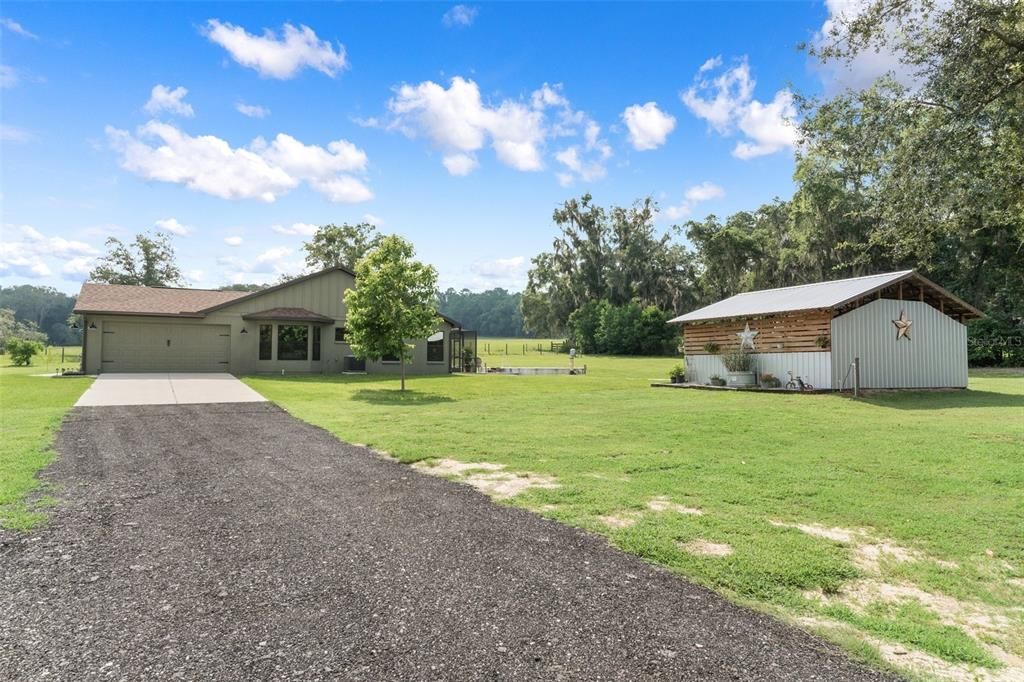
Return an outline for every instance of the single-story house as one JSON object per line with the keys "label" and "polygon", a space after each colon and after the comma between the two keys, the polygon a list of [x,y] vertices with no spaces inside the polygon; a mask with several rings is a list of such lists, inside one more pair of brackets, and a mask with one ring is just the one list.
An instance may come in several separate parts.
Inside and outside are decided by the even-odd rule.
{"label": "single-story house", "polygon": [[852,388],[851,364],[858,357],[861,388],[912,388],[967,387],[967,320],[984,316],[982,312],[914,271],[909,270],[827,282],[742,293],[669,320],[682,327],[687,382],[706,384],[713,375],[725,378],[727,373],[720,354],[738,350],[754,353],[754,371],[759,375],[769,372],[786,384],[789,372],[820,389]]}
{"label": "single-story house", "polygon": [[[238,374],[270,372],[307,373],[331,373],[347,371],[400,372],[398,358],[366,363],[356,358],[346,340],[344,291],[356,286],[355,274],[344,267],[334,267],[255,292],[229,291],[84,283],[73,310],[84,318],[82,370],[89,374],[116,372],[227,372]],[[443,374],[461,368],[463,342],[467,334],[459,322],[439,313],[437,331],[427,339],[413,341],[412,361],[405,369],[410,374]]]}

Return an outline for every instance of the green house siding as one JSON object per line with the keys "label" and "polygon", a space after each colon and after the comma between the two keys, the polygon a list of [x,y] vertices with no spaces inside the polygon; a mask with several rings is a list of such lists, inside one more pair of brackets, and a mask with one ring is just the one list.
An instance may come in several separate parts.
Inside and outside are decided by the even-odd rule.
{"label": "green house siding", "polygon": [[[345,370],[345,357],[353,355],[349,344],[335,342],[335,328],[344,326],[347,310],[343,300],[344,292],[355,285],[354,276],[339,270],[332,270],[297,281],[292,284],[221,306],[203,316],[187,317],[167,317],[120,314],[85,314],[86,345],[84,368],[87,373],[165,371],[224,371],[236,374],[271,373],[337,373]],[[427,362],[427,340],[414,342],[413,361],[407,368],[408,374],[443,374],[448,372],[448,335],[452,325],[439,319],[438,330],[444,332],[444,362]],[[305,359],[278,359],[278,339],[280,325],[307,326]],[[242,317],[276,308],[302,308],[334,320],[334,324],[271,320],[246,320]],[[260,325],[272,326],[270,359],[260,359]],[[399,372],[399,365],[367,361],[366,372]],[[320,356],[314,360],[314,328],[320,329]]]}

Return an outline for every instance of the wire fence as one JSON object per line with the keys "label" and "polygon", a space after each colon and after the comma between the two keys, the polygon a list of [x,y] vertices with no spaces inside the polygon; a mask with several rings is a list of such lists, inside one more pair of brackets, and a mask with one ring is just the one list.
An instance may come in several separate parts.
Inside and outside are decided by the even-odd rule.
{"label": "wire fence", "polygon": [[81,369],[82,351],[81,346],[47,346],[42,357],[38,356],[33,359],[33,365],[43,367],[46,372],[77,371]]}
{"label": "wire fence", "polygon": [[[482,357],[491,356],[517,356],[540,355],[565,355],[569,350],[564,342],[550,341],[527,341],[523,342],[511,341],[494,341],[480,340],[477,345],[478,355]],[[582,356],[581,352],[577,352],[577,356]]]}

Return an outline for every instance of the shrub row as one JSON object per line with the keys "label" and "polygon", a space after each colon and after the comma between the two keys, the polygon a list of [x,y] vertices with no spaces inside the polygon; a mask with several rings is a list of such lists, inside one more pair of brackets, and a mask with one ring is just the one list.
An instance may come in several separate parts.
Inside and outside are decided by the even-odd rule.
{"label": "shrub row", "polygon": [[624,355],[664,355],[677,353],[679,344],[679,329],[667,323],[671,314],[654,306],[643,307],[635,302],[619,306],[615,306],[604,300],[588,302],[570,315],[569,322],[571,337],[570,341],[578,350],[589,353],[602,353]]}

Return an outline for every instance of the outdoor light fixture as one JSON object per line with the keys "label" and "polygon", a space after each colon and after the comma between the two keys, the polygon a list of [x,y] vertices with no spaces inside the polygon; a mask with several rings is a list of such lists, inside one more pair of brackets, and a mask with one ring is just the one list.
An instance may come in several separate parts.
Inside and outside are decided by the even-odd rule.
{"label": "outdoor light fixture", "polygon": [[71,326],[72,329],[77,329],[81,328],[78,326],[77,321],[75,322],[73,322]]}
{"label": "outdoor light fixture", "polygon": [[240,333],[241,334],[246,334],[248,333],[246,328],[243,327]]}
{"label": "outdoor light fixture", "polygon": [[90,322],[88,329],[93,330],[95,330],[97,327],[93,321],[91,324]]}

